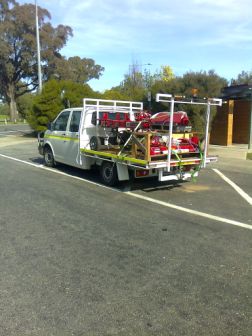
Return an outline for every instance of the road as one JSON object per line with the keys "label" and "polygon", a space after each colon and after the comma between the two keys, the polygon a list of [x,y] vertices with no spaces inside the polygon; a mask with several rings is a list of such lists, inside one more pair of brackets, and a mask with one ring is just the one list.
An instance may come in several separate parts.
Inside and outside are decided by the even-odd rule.
{"label": "road", "polygon": [[3,138],[7,136],[20,135],[24,134],[28,134],[32,132],[32,131],[28,124],[10,124],[4,125],[6,124],[0,124],[0,138]]}
{"label": "road", "polygon": [[[1,254],[0,259],[0,335],[151,335],[250,335],[252,330],[251,315],[251,269],[252,207],[241,195],[210,168],[203,171],[197,181],[180,185],[160,184],[152,181],[136,183],[130,192],[124,185],[117,189],[111,189],[100,185],[95,173],[87,173],[61,166],[49,171],[41,167],[42,162],[36,151],[36,140],[23,138],[19,139],[11,137],[8,143],[0,143],[1,186],[0,229]],[[252,163],[234,161],[230,168],[226,161],[213,165],[242,188],[248,196],[252,197]]]}

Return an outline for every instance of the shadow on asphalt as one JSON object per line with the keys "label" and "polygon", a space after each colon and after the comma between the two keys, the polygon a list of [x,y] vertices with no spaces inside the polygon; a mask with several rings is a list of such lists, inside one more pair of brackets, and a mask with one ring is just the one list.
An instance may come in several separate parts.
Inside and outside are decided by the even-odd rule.
{"label": "shadow on asphalt", "polygon": [[[157,179],[157,177],[151,177],[147,178],[139,180],[139,179],[131,181],[125,181],[117,183],[114,188],[123,192],[140,190],[149,193],[159,190],[159,191],[163,191],[170,190],[176,188],[180,188],[183,183],[188,183],[183,181],[181,182],[176,181],[160,182]],[[66,165],[58,163],[54,169],[64,173],[68,175],[76,177],[81,178],[85,180],[103,185],[100,179],[100,174],[99,167],[94,167],[90,170],[84,170]],[[29,158],[30,161],[36,164],[44,164],[44,161],[42,157],[37,157],[35,158]]]}
{"label": "shadow on asphalt", "polygon": [[42,157],[37,157],[35,158],[29,158],[29,161],[36,164],[42,164],[43,166],[44,162],[44,161]]}
{"label": "shadow on asphalt", "polygon": [[22,132],[20,133],[22,133],[22,137],[28,138],[32,138],[37,139],[37,132],[35,131],[26,131],[26,132],[24,131]]}

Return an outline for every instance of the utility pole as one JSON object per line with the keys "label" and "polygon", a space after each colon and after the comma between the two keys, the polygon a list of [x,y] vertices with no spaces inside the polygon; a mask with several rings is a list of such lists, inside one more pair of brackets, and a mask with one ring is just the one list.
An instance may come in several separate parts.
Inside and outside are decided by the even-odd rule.
{"label": "utility pole", "polygon": [[36,24],[36,34],[37,50],[37,54],[38,72],[38,93],[41,93],[42,91],[42,83],[41,66],[40,49],[40,45],[39,30],[38,15],[37,0],[35,0],[35,6]]}

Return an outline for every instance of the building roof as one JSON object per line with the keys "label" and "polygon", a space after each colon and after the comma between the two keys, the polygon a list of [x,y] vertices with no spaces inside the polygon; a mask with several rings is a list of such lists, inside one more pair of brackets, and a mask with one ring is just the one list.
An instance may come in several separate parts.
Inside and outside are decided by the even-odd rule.
{"label": "building roof", "polygon": [[223,99],[242,100],[251,100],[252,98],[252,85],[247,84],[244,84],[240,85],[234,85],[222,88],[221,97]]}

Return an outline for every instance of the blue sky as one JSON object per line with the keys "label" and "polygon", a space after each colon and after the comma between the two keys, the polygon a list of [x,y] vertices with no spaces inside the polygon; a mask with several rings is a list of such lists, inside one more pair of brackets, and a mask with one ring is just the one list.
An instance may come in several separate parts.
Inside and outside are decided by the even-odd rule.
{"label": "blue sky", "polygon": [[[163,65],[170,65],[176,75],[182,75],[188,71],[197,71],[214,69],[219,75],[228,79],[235,78],[243,70],[248,71],[252,70],[252,0],[183,0],[177,1],[163,0],[48,0],[37,0],[39,6],[46,8],[51,13],[53,25],[64,24],[72,27],[74,35],[60,52],[67,57],[74,56],[93,58],[96,63],[106,67],[103,76],[98,80],[93,80],[89,83],[93,89],[101,91],[117,85],[123,80],[124,74],[128,72],[129,66],[133,61],[142,65],[142,70],[146,69],[153,73]],[[20,4],[27,3],[34,3],[34,1],[17,0]]]}

